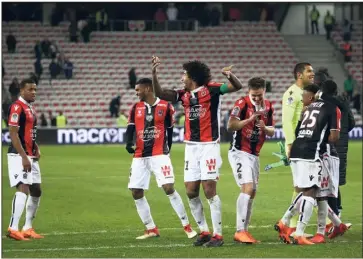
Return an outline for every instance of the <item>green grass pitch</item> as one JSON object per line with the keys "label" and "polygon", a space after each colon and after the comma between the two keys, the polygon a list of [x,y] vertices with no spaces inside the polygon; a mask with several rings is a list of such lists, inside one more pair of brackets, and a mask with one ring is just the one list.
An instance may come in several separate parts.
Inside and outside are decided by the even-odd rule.
{"label": "green grass pitch", "polygon": [[[283,214],[290,202],[292,193],[292,178],[288,167],[275,168],[268,173],[261,171],[259,187],[253,210],[250,232],[263,243],[255,245],[238,245],[233,243],[233,236],[235,229],[235,206],[239,189],[235,183],[227,158],[228,144],[222,144],[223,165],[221,169],[221,178],[218,184],[218,192],[222,201],[222,205],[225,246],[218,248],[192,247],[192,241],[186,238],[179,221],[162,189],[157,188],[155,180],[151,180],[151,187],[146,196],[150,204],[154,220],[160,229],[161,238],[149,240],[135,240],[135,237],[142,234],[144,228],[138,216],[130,192],[127,188],[131,158],[122,146],[113,145],[105,146],[41,146],[42,158],[40,162],[43,184],[43,196],[34,226],[39,233],[45,234],[45,239],[26,242],[13,241],[4,237],[9,221],[12,200],[14,192],[9,186],[6,157],[6,147],[2,148],[2,195],[2,257],[42,257],[47,258],[58,257],[101,257],[140,257],[144,258],[159,257],[235,257],[309,257],[313,258],[334,257],[362,257],[362,151],[360,142],[350,142],[348,158],[348,184],[342,187],[343,207],[342,219],[346,222],[350,222],[354,225],[346,234],[333,240],[329,240],[327,244],[304,247],[281,244],[272,226]],[[176,177],[176,188],[183,198],[192,226],[197,228],[187,203],[183,182],[183,166],[184,144],[174,144],[171,155]],[[270,154],[279,149],[275,142],[268,142],[263,148],[260,159],[262,171],[266,164],[276,161],[277,158]],[[211,228],[209,207],[202,194],[208,223]],[[307,228],[307,233],[314,233],[317,228],[314,224]],[[310,223],[316,224],[315,214]]]}

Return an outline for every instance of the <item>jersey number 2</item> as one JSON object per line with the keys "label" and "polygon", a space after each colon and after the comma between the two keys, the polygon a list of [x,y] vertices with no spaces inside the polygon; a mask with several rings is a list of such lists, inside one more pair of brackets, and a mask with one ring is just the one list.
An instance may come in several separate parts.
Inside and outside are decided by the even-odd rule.
{"label": "jersey number 2", "polygon": [[318,110],[313,110],[311,111],[307,111],[304,113],[304,117],[300,127],[301,129],[308,128],[312,128],[316,125],[317,119],[317,117],[320,111]]}

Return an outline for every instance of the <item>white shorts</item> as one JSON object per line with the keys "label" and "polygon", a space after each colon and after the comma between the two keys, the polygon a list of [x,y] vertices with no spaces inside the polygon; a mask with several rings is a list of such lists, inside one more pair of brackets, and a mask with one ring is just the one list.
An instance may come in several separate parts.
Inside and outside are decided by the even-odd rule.
{"label": "white shorts", "polygon": [[186,143],[185,150],[184,178],[184,182],[192,182],[202,180],[219,180],[219,170],[222,164],[222,160],[220,154],[220,144],[218,143],[198,144],[200,143]]}
{"label": "white shorts", "polygon": [[36,184],[40,184],[41,182],[41,176],[40,169],[38,161],[34,161],[33,159],[29,157],[29,158],[31,162],[31,172],[24,172],[24,169],[22,163],[22,159],[20,155],[18,154],[8,154],[8,169],[10,184],[11,187],[15,187],[17,185],[21,182],[21,183],[29,185]]}
{"label": "white shorts", "polygon": [[322,163],[319,161],[294,160],[293,160],[291,162],[291,166],[293,175],[293,179],[294,187],[303,188],[309,188],[314,186],[320,187],[321,183],[321,176],[324,170],[323,169]]}
{"label": "white shorts", "polygon": [[153,172],[156,178],[157,183],[159,188],[166,184],[174,184],[174,174],[172,165],[169,156],[165,155],[158,155],[156,156],[140,158],[133,158],[130,173],[128,188],[131,189],[141,189],[145,190],[149,189],[150,179],[151,173]]}
{"label": "white shorts", "polygon": [[257,189],[259,177],[259,170],[260,168],[259,157],[250,154],[243,151],[235,150],[230,150],[228,153],[228,157],[232,170],[235,179],[238,186],[240,187],[242,184],[253,183],[253,189]]}
{"label": "white shorts", "polygon": [[323,167],[323,172],[321,178],[321,183],[320,190],[317,196],[318,197],[338,197],[339,177],[339,165],[340,161],[338,157],[329,156],[328,154],[324,154],[323,157],[322,163]]}

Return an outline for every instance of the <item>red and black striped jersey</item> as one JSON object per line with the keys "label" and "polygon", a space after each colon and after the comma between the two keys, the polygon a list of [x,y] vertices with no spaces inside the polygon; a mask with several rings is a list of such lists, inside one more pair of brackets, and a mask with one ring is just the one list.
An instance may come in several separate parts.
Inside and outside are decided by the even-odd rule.
{"label": "red and black striped jersey", "polygon": [[219,83],[210,83],[206,86],[201,86],[192,91],[178,90],[177,93],[177,101],[181,102],[185,112],[184,139],[185,142],[194,142],[201,143],[199,142],[209,143],[218,142],[220,138],[220,95],[222,95],[220,88],[223,84]]}
{"label": "red and black striped jersey", "polygon": [[308,106],[303,114],[303,118],[297,131],[297,135],[296,139],[293,143],[291,150],[290,159],[294,160],[315,160],[319,159],[320,155],[328,151],[327,150],[328,138],[331,130],[340,130],[341,110],[336,106],[323,100],[319,99]]}
{"label": "red and black striped jersey", "polygon": [[[21,97],[13,103],[12,103],[9,109],[9,113],[8,124],[10,126],[19,127],[18,135],[22,146],[24,150],[28,156],[35,156],[36,148],[37,124],[37,120],[35,111],[33,107]],[[8,153],[18,153],[14,147],[12,143],[10,143]]]}
{"label": "red and black striped jersey", "polygon": [[160,155],[169,153],[169,149],[167,143],[167,128],[173,127],[174,123],[174,115],[175,111],[173,106],[166,101],[157,98],[154,104],[150,105],[145,102],[138,102],[131,108],[129,116],[128,124],[134,124],[136,132],[136,147],[134,157],[136,158]]}
{"label": "red and black striped jersey", "polygon": [[[230,149],[235,149],[246,152],[253,155],[258,156],[266,138],[266,134],[260,130],[257,126],[258,120],[255,121],[248,124],[240,130],[234,132],[232,141]],[[256,108],[251,101],[250,96],[245,96],[236,101],[233,109],[231,113],[230,117],[236,118],[241,121],[249,118],[256,112]],[[273,117],[274,110],[270,101],[264,99],[264,107],[261,108],[263,109],[258,111],[262,113],[259,120],[263,120],[266,126],[274,126],[274,122]]]}

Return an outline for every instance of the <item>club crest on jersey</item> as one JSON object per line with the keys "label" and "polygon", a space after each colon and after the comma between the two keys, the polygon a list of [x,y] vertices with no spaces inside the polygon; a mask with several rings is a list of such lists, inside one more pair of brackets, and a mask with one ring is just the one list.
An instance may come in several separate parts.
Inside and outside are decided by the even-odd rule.
{"label": "club crest on jersey", "polygon": [[201,93],[201,97],[203,97],[207,95],[207,92],[204,88]]}
{"label": "club crest on jersey", "polygon": [[11,117],[10,121],[14,123],[17,123],[19,118],[18,114],[17,113],[13,113],[11,116]]}
{"label": "club crest on jersey", "polygon": [[164,113],[164,110],[158,110],[158,116],[162,117]]}

